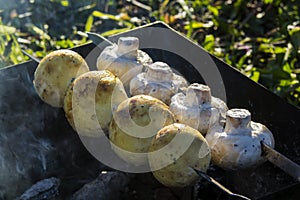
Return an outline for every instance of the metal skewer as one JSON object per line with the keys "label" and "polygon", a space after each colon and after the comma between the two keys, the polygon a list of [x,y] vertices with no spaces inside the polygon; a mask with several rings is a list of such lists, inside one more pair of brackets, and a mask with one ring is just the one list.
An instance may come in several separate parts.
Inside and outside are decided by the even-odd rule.
{"label": "metal skewer", "polygon": [[202,177],[209,182],[213,184],[229,195],[231,196],[241,198],[239,199],[251,200],[251,199],[242,195],[231,192],[231,191],[217,181],[208,175],[206,173],[193,168],[193,169],[198,175]]}
{"label": "metal skewer", "polygon": [[21,51],[27,56],[31,59],[38,63],[40,63],[40,59],[39,59],[32,55],[28,53],[24,50],[22,49]]}
{"label": "metal skewer", "polygon": [[[103,40],[105,42],[104,45],[113,45],[114,43],[99,34],[90,32],[87,32],[87,34],[89,38],[90,39],[91,39],[94,44],[98,45],[103,44]],[[27,56],[31,59],[38,63],[40,63],[40,59],[39,59],[32,55],[28,53],[24,50],[22,49],[21,51]]]}
{"label": "metal skewer", "polygon": [[[291,176],[300,182],[300,166],[286,157],[275,150],[264,143],[262,142],[261,147],[262,145],[262,151],[265,157],[272,163],[276,166],[282,169],[283,171]],[[249,200],[250,199],[246,197],[232,192],[219,183],[211,177],[209,176],[205,173],[198,170],[194,169],[197,173],[199,175],[208,181],[212,183],[231,196],[239,197],[243,199],[247,199]],[[103,45],[107,46],[109,45],[113,45],[114,43],[99,34],[90,32],[87,32],[88,37],[90,38],[95,45]],[[27,51],[22,50],[23,53],[39,64],[40,60],[26,52]]]}
{"label": "metal skewer", "polygon": [[113,45],[114,43],[109,40],[101,35],[96,33],[88,32],[87,31],[88,38],[91,39],[94,44],[98,45],[102,43],[103,43],[104,40],[107,44],[108,45]]}
{"label": "metal skewer", "polygon": [[271,163],[283,170],[283,171],[291,176],[300,182],[300,166],[283,155],[272,148],[266,144],[262,142],[261,143],[263,154]]}

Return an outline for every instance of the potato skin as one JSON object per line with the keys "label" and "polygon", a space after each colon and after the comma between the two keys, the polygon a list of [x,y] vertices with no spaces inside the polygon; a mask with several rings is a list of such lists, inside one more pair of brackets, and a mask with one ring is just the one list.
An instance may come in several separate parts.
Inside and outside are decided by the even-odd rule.
{"label": "potato skin", "polygon": [[113,111],[122,100],[128,99],[122,83],[119,78],[114,75],[110,72],[106,70],[101,71],[91,71],[83,74],[77,78],[73,82],[68,89],[66,96],[64,100],[64,107],[65,115],[73,129],[81,135],[94,137],[99,136],[99,131],[107,132],[108,127],[113,115]]}
{"label": "potato skin", "polygon": [[35,72],[33,81],[35,89],[42,100],[47,103],[54,107],[62,107],[65,94],[68,86],[73,79],[84,73],[89,71],[89,67],[83,58],[77,52],[66,49],[61,50],[57,50],[50,53],[43,58],[39,64]]}
{"label": "potato skin", "polygon": [[[208,169],[211,158],[211,153],[207,142],[200,132],[190,126],[183,124],[176,123],[165,127],[160,130],[151,144],[149,150],[151,153],[148,154],[149,162],[150,166],[153,171],[153,174],[156,179],[164,185],[168,187],[185,187],[194,183],[199,177],[193,169],[197,169],[204,172]],[[166,163],[171,163],[166,166],[165,167]],[[175,142],[175,137],[178,142]]]}
{"label": "potato skin", "polygon": [[[142,165],[147,164],[147,155],[145,155],[148,151],[149,145],[150,145],[158,130],[167,125],[174,123],[174,116],[169,110],[168,106],[161,101],[153,97],[146,95],[136,95],[122,102],[118,107],[115,113],[114,118],[111,123],[109,129],[109,137],[112,143],[112,148],[117,154],[121,158],[131,164],[138,166]],[[130,153],[138,153],[142,155],[132,154]],[[128,151],[129,153],[125,152]]]}
{"label": "potato skin", "polygon": [[65,116],[72,128],[76,131],[76,128],[74,123],[72,107],[72,101],[73,93],[74,81],[70,83],[67,89],[67,90],[64,100],[63,108],[65,112]]}

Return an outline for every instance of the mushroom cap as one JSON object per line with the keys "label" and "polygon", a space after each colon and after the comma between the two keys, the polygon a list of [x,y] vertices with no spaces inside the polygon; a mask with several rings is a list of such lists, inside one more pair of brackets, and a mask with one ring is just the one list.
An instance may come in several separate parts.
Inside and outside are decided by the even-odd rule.
{"label": "mushroom cap", "polygon": [[212,157],[212,162],[216,165],[226,170],[234,170],[253,167],[258,163],[261,157],[261,150],[260,141],[257,136],[248,135],[240,136],[227,134],[224,132],[219,133],[215,133],[213,139],[211,139],[209,132],[206,137],[207,141],[211,147]]}
{"label": "mushroom cap", "polygon": [[274,137],[271,131],[264,125],[260,123],[255,122],[251,122],[250,124],[252,129],[252,133],[257,135],[259,138],[261,142],[263,142],[269,146],[273,148],[275,147],[275,142]]}
{"label": "mushroom cap", "polygon": [[219,98],[212,96],[211,99],[211,103],[212,107],[217,108],[220,114],[220,124],[223,124],[224,126],[226,119],[226,114],[228,110],[228,108],[225,102]]}
{"label": "mushroom cap", "polygon": [[106,70],[102,71],[91,71],[83,74],[74,80],[68,89],[64,102],[64,107],[65,115],[70,124],[77,133],[84,136],[96,137],[101,135],[98,133],[107,132],[109,124],[112,118],[113,112],[121,101],[128,99],[122,83],[117,76]]}
{"label": "mushroom cap", "polygon": [[210,89],[208,86],[196,83],[192,83],[187,89],[186,96],[182,93],[177,93],[171,98],[170,109],[174,114],[177,121],[181,123],[184,123],[200,131],[204,135],[206,134],[209,128],[213,126],[217,123],[221,123],[223,110],[227,110],[226,104],[221,100],[217,98],[211,96]]}
{"label": "mushroom cap", "polygon": [[[116,53],[118,52],[115,52],[117,48],[114,46],[109,46],[104,49],[100,55],[97,60],[97,69],[100,70],[107,70],[111,72],[122,80],[122,82],[129,81],[127,80],[136,74],[137,74],[141,72],[143,68],[143,66],[136,61],[136,57],[131,57],[121,56]],[[128,76],[130,77],[125,80],[126,79],[124,78]]]}
{"label": "mushroom cap", "polygon": [[199,177],[192,168],[205,172],[209,167],[211,156],[210,150],[207,142],[200,132],[184,124],[175,123],[163,128],[158,132],[149,149],[148,160],[154,176],[159,182],[169,187],[185,187],[194,183]]}
{"label": "mushroom cap", "polygon": [[138,38],[134,37],[120,37],[118,40],[118,45],[115,44],[107,47],[103,50],[97,59],[97,70],[109,70],[114,74],[119,77],[123,84],[128,85],[130,80],[136,75],[142,71],[144,67],[148,66],[153,61],[148,54],[138,49],[139,47],[139,42]]}
{"label": "mushroom cap", "polygon": [[183,77],[173,73],[170,67],[166,63],[160,62],[156,62],[148,66],[146,72],[141,73],[134,77],[130,82],[130,95],[133,96],[141,94],[149,95],[159,99],[167,104],[169,104],[172,96],[178,92],[180,88],[187,87],[187,81]]}
{"label": "mushroom cap", "polygon": [[152,140],[155,136],[158,130],[167,125],[174,123],[174,119],[173,115],[169,110],[168,106],[161,101],[153,97],[146,95],[136,95],[120,103],[116,110],[112,121],[109,128],[109,137],[112,143],[112,148],[118,156],[129,163],[139,166],[147,164],[147,154],[149,146]]}
{"label": "mushroom cap", "polygon": [[42,100],[54,107],[62,107],[67,88],[71,81],[80,75],[84,73],[89,71],[89,67],[83,58],[77,53],[74,51],[65,49],[63,50],[57,50],[50,53],[43,58],[35,71],[34,76],[34,81],[33,81],[35,89]]}
{"label": "mushroom cap", "polygon": [[232,109],[227,112],[226,124],[225,128],[218,126],[213,127],[207,132],[206,139],[210,146],[212,153],[212,162],[218,166],[227,170],[234,170],[253,167],[260,164],[266,160],[262,157],[261,142],[264,142],[274,148],[274,139],[272,133],[262,124],[251,121],[251,115],[249,111],[245,109]]}
{"label": "mushroom cap", "polygon": [[149,65],[153,63],[153,61],[151,57],[145,52],[141,50],[138,50],[137,53],[138,53],[137,58],[137,62],[142,65],[143,65],[143,68],[146,69]]}

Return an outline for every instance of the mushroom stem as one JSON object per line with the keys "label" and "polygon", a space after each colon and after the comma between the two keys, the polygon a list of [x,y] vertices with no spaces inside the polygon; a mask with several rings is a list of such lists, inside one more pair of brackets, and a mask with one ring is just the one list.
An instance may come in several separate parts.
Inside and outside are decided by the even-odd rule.
{"label": "mushroom stem", "polygon": [[139,39],[135,37],[120,37],[118,41],[118,47],[117,52],[119,56],[123,56],[127,58],[131,58],[136,59],[138,54],[137,51],[139,47]]}
{"label": "mushroom stem", "polygon": [[251,114],[248,110],[244,109],[232,109],[226,112],[226,121],[225,132],[235,133],[239,133],[239,131],[235,131],[233,130],[239,129],[246,128],[250,126],[251,118]]}
{"label": "mushroom stem", "polygon": [[145,77],[147,79],[145,80],[156,82],[172,82],[173,77],[173,73],[171,69],[168,64],[161,62],[156,62],[148,66]]}
{"label": "mushroom stem", "polygon": [[202,105],[202,104],[211,102],[211,91],[209,87],[205,85],[195,83],[193,84],[192,84],[188,87],[186,95],[186,101],[188,105],[193,106],[197,106]]}
{"label": "mushroom stem", "polygon": [[101,35],[96,33],[91,32],[87,32],[87,34],[89,38],[90,39],[92,40],[94,44],[98,45],[104,41],[108,44],[105,45],[109,46],[107,45],[113,45],[114,43],[109,40]]}
{"label": "mushroom stem", "polygon": [[196,169],[192,168],[197,174],[209,182],[213,184],[229,195],[232,196],[237,197],[241,199],[250,200],[249,198],[242,195],[238,194],[232,192],[220,183],[208,175],[206,173]]}

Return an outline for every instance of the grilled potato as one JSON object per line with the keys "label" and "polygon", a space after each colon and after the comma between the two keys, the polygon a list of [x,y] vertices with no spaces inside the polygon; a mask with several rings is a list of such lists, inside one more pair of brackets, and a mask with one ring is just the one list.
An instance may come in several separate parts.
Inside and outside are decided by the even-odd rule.
{"label": "grilled potato", "polygon": [[89,71],[89,67],[83,58],[77,53],[74,51],[65,49],[63,50],[57,50],[50,53],[43,58],[39,64],[35,72],[34,77],[34,86],[38,94],[43,101],[49,104],[54,107],[62,107],[63,105],[64,97],[68,86],[72,80],[82,74]]}
{"label": "grilled potato", "polygon": [[64,100],[64,109],[66,117],[71,125],[80,135],[96,137],[102,131],[106,132],[108,128],[110,122],[112,118],[113,112],[119,103],[128,98],[127,96],[122,83],[117,76],[106,70],[101,71],[91,71],[83,74],[77,78],[73,82],[68,89],[66,96]]}
{"label": "grilled potato", "polygon": [[209,166],[211,158],[211,153],[208,144],[205,139],[199,131],[184,124],[175,123],[161,129],[157,134],[150,146],[148,155],[150,167],[155,178],[164,185],[170,187],[185,187],[194,183],[199,177],[194,169],[206,172]]}
{"label": "grilled potato", "polygon": [[112,148],[117,154],[121,158],[129,163],[139,166],[147,164],[147,154],[149,146],[152,140],[155,136],[158,130],[167,125],[174,123],[174,119],[173,114],[169,111],[168,106],[161,101],[153,97],[146,95],[138,95],[130,98],[122,102],[118,107],[116,111],[113,119],[109,128],[109,137],[112,143]]}

